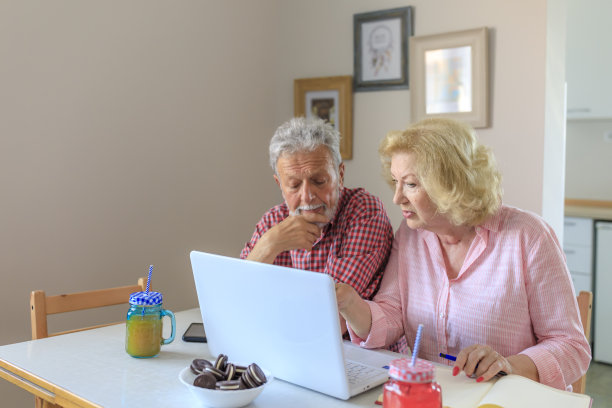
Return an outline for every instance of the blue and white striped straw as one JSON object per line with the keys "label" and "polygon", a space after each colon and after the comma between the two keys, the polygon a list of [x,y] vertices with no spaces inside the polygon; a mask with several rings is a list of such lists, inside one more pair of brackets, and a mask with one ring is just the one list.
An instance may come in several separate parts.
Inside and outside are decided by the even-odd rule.
{"label": "blue and white striped straw", "polygon": [[149,269],[147,282],[146,291],[147,295],[149,293],[150,283],[152,272],[154,266],[150,264]]}
{"label": "blue and white striped straw", "polygon": [[412,352],[411,366],[414,366],[418,355],[419,347],[423,328],[423,324],[419,324],[418,327],[415,341],[413,353]]}

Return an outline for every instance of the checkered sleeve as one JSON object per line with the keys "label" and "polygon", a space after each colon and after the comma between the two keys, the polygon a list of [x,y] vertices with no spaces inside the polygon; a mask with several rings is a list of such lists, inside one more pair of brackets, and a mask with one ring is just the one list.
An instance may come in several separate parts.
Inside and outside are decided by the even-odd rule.
{"label": "checkered sleeve", "polygon": [[348,204],[344,212],[345,216],[341,228],[343,232],[342,237],[328,258],[325,268],[327,273],[337,281],[349,284],[355,288],[362,298],[371,299],[378,288],[391,247],[393,239],[393,230],[382,203],[378,198],[361,190],[361,194],[355,195]]}
{"label": "checkered sleeve", "polygon": [[240,254],[240,259],[246,259],[256,244],[263,234],[263,224],[262,226],[263,219],[258,222],[251,238],[245,245]]}

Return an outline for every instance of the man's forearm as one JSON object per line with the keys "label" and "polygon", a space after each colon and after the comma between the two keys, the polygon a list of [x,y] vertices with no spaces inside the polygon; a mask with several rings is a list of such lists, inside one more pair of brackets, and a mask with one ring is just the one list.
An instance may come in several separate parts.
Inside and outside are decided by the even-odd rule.
{"label": "man's forearm", "polygon": [[272,264],[277,257],[278,253],[270,243],[269,245],[268,240],[266,240],[263,235],[255,245],[249,254],[246,258],[248,260],[264,263]]}

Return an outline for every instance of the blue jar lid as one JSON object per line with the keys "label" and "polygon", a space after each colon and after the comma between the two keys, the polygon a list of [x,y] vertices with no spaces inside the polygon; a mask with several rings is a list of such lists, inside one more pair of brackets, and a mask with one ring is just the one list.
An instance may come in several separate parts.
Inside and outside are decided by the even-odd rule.
{"label": "blue jar lid", "polygon": [[135,292],[131,294],[129,299],[129,303],[133,305],[145,305],[143,306],[152,305],[157,305],[162,304],[162,294],[158,292],[146,292]]}

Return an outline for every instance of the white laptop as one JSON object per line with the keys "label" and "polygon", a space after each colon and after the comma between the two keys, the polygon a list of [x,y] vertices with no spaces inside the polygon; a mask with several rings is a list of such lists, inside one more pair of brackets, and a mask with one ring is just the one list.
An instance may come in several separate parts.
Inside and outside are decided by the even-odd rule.
{"label": "white laptop", "polygon": [[312,272],[192,251],[190,255],[196,288],[210,352],[214,356],[222,353],[228,355],[229,360],[247,364],[253,362],[270,371],[274,377],[344,400],[387,381],[387,370],[383,367],[396,357],[392,353],[361,349],[342,341],[333,279],[327,274]]}

